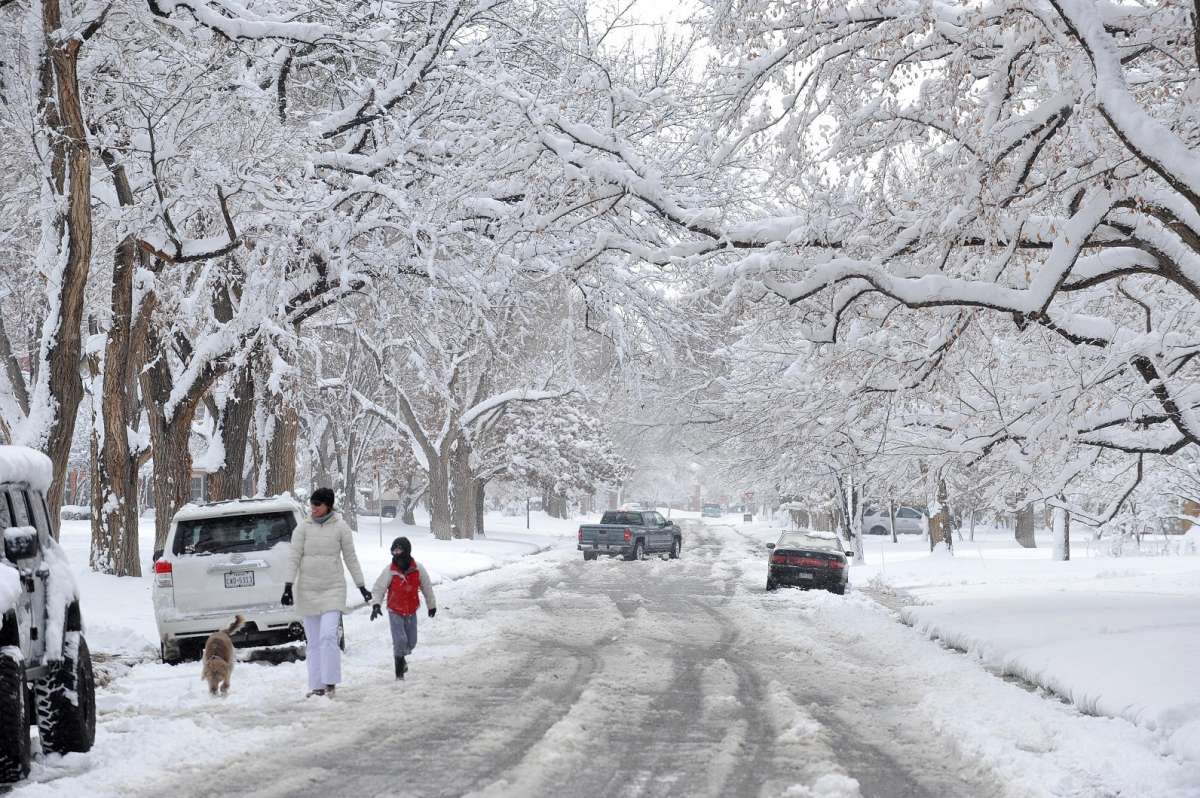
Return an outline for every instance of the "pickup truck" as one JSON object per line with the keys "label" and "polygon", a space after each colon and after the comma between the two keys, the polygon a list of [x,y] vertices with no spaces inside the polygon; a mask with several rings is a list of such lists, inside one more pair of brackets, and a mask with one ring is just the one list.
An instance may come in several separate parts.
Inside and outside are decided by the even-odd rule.
{"label": "pickup truck", "polygon": [[655,511],[639,511],[613,510],[604,513],[598,525],[582,525],[578,532],[578,549],[583,552],[584,560],[595,560],[599,555],[614,556],[619,555],[631,560],[642,560],[650,553],[667,553],[670,559],[677,559],[680,555],[683,536],[679,527]]}

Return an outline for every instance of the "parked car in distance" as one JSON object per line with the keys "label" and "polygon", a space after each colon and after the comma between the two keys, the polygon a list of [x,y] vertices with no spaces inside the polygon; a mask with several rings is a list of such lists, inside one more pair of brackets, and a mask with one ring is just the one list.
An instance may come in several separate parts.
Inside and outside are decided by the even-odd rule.
{"label": "parked car in distance", "polygon": [[646,509],[641,502],[634,501],[630,502],[625,502],[619,509],[629,511],[642,511]]}
{"label": "parked car in distance", "polygon": [[[919,510],[909,506],[895,506],[895,530],[897,534],[924,534],[927,529],[925,515]],[[881,508],[869,508],[864,511],[862,519],[862,529],[865,534],[878,535],[891,535],[890,528],[889,512],[887,507]]]}
{"label": "parked car in distance", "polygon": [[156,552],[152,592],[162,660],[170,664],[199,657],[208,634],[227,626],[236,613],[244,615],[246,624],[233,640],[238,647],[269,645],[304,639],[301,619],[294,608],[280,605],[292,533],[302,518],[302,507],[288,496],[263,499],[244,499],[185,506],[173,517],[163,552]]}
{"label": "parked car in distance", "polygon": [[702,505],[701,517],[719,518],[723,516],[723,511],[721,505],[717,504],[707,503]]}
{"label": "parked car in distance", "polygon": [[853,556],[853,552],[845,549],[841,540],[831,533],[811,531],[787,531],[774,543],[768,543],[767,547],[770,551],[766,589],[771,592],[781,586],[825,589],[840,595],[844,593],[848,578],[849,559]]}
{"label": "parked car in distance", "polygon": [[79,594],[66,556],[53,537],[45,494],[51,482],[52,463],[44,454],[22,447],[0,445],[0,535],[3,539],[3,553],[0,557],[0,783],[19,781],[29,774],[31,759],[31,726],[37,726],[43,753],[88,752],[94,743],[96,718],[95,685],[91,659],[83,628]]}
{"label": "parked car in distance", "polygon": [[584,560],[593,560],[602,555],[611,556],[621,556],[631,560],[644,559],[648,553],[667,553],[670,559],[676,559],[680,556],[682,544],[682,532],[678,526],[655,511],[610,510],[604,513],[599,525],[582,525],[578,532],[578,549],[583,552]]}

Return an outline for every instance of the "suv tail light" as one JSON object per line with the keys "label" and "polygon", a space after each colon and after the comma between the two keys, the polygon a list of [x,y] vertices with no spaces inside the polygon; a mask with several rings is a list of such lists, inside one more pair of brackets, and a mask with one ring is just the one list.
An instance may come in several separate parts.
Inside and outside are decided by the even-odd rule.
{"label": "suv tail light", "polygon": [[173,587],[173,567],[170,561],[160,559],[154,563],[154,568],[157,586],[164,588]]}
{"label": "suv tail light", "polygon": [[623,534],[624,542],[629,543],[632,539],[632,530],[629,528],[625,528]]}

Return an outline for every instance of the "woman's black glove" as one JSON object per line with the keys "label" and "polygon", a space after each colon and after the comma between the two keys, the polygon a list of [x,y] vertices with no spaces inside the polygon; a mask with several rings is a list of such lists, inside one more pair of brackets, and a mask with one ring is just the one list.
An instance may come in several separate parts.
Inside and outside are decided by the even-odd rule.
{"label": "woman's black glove", "polygon": [[283,606],[290,606],[294,603],[292,591],[292,583],[285,583],[284,590],[280,601]]}
{"label": "woman's black glove", "polygon": [[432,618],[436,615],[437,609],[436,607],[432,607],[428,609],[428,618]]}
{"label": "woman's black glove", "polygon": [[378,604],[374,604],[372,610],[369,620],[373,621],[382,615],[381,606]]}
{"label": "woman's black glove", "polygon": [[371,603],[373,597],[370,591],[364,586],[358,586],[365,603]]}

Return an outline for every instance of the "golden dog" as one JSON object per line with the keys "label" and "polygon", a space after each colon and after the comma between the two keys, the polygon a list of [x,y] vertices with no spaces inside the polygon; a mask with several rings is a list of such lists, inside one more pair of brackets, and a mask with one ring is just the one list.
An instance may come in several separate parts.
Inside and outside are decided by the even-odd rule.
{"label": "golden dog", "polygon": [[212,633],[208,638],[204,647],[201,678],[209,684],[210,693],[216,695],[219,691],[222,696],[228,692],[231,676],[235,661],[234,646],[231,636],[244,625],[244,617],[238,614],[232,624],[224,630]]}

